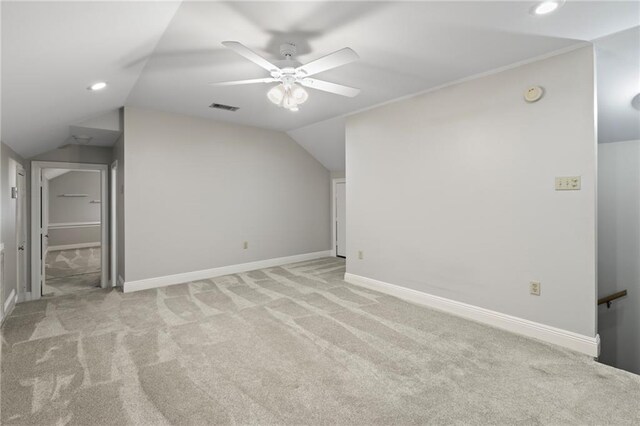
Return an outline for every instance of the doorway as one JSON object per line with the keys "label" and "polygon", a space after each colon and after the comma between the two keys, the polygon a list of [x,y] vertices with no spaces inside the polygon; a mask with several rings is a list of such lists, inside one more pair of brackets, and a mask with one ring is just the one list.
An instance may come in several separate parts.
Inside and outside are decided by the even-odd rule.
{"label": "doorway", "polygon": [[108,286],[109,267],[108,218],[108,166],[87,164],[44,162],[32,162],[32,299],[38,299],[43,296],[59,296]]}
{"label": "doorway", "polygon": [[339,178],[341,179],[333,179],[333,186],[332,184],[333,195],[332,199],[333,203],[332,214],[333,218],[332,223],[332,250],[337,257],[346,258],[346,183],[345,179]]}

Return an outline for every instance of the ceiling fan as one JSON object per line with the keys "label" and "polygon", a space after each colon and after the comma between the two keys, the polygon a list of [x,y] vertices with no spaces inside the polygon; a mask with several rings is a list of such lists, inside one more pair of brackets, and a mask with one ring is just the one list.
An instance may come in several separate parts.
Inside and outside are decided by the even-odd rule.
{"label": "ceiling fan", "polygon": [[225,86],[264,83],[280,83],[267,92],[268,99],[275,104],[291,111],[298,111],[298,106],[308,100],[308,94],[302,86],[348,97],[355,97],[361,90],[354,88],[308,77],[350,63],[360,58],[351,48],[344,48],[303,65],[292,59],[296,52],[295,44],[288,43],[281,45],[280,52],[285,58],[278,67],[237,41],[224,41],[223,45],[268,71],[271,77],[226,82],[212,83],[212,85]]}

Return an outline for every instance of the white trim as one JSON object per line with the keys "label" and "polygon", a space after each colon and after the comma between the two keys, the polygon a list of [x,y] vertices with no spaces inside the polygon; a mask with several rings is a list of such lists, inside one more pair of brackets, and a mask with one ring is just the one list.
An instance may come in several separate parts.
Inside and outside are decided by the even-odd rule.
{"label": "white trim", "polygon": [[120,283],[115,281],[120,278],[118,275],[118,254],[117,250],[118,246],[117,239],[118,230],[117,215],[117,189],[118,185],[117,181],[118,167],[118,161],[114,160],[111,164],[109,170],[109,212],[110,210],[109,221],[110,253],[109,255],[110,261],[110,271],[109,275],[111,280],[112,286],[120,285]]}
{"label": "white trim", "polygon": [[17,303],[21,303],[29,301],[33,300],[32,299],[31,292],[26,292],[24,293],[20,293],[18,296]]}
{"label": "white trim", "polygon": [[125,283],[124,279],[120,274],[118,277],[117,285],[121,287],[124,287],[124,283]]}
{"label": "white trim", "polygon": [[93,227],[100,226],[102,222],[99,221],[95,222],[80,222],[58,223],[48,223],[48,230],[55,229],[79,228],[89,227]]}
{"label": "white trim", "polygon": [[8,312],[11,304],[14,300],[16,296],[16,292],[13,288],[9,296],[5,302],[4,305],[4,312]]}
{"label": "white trim", "polygon": [[337,206],[336,199],[336,185],[340,183],[346,184],[346,178],[332,178],[331,195],[331,252],[333,257],[337,257],[336,224],[336,210]]}
{"label": "white trim", "polygon": [[177,274],[133,281],[124,282],[123,292],[126,293],[178,284],[227,275],[245,272],[292,263],[306,261],[331,256],[331,251],[323,251],[290,256],[257,261],[208,269]]}
{"label": "white trim", "polygon": [[102,243],[98,242],[88,242],[86,243],[80,243],[63,245],[51,246],[48,247],[48,252],[55,251],[69,250],[87,248],[96,247],[100,247]]}
{"label": "white trim", "polygon": [[[101,200],[108,200],[108,192],[107,177],[109,165],[104,164],[39,161],[31,161],[31,297],[33,301],[41,298],[43,276],[42,278],[41,243],[40,239],[42,231],[40,227],[41,201],[40,192],[42,173],[42,169],[51,168],[62,168],[74,170],[90,170],[99,171],[101,176]],[[109,245],[108,236],[108,202],[100,203],[101,218],[101,245],[103,249],[101,253],[101,287],[105,288],[109,285],[108,278]]]}
{"label": "white trim", "polygon": [[9,296],[5,302],[3,306],[3,315],[2,319],[4,319],[9,316],[11,312],[15,306],[16,300],[16,290],[14,289],[13,288]]}
{"label": "white trim", "polygon": [[598,334],[594,337],[587,336],[487,309],[418,291],[373,279],[352,274],[345,273],[345,281],[360,286],[392,295],[405,300],[432,308],[461,317],[489,325],[518,334],[557,345],[595,357],[599,356],[600,348],[600,339]]}

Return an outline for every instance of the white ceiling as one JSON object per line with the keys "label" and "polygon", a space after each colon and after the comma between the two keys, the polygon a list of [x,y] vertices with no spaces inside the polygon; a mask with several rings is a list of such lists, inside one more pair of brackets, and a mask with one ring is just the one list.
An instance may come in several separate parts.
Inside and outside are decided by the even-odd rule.
{"label": "white ceiling", "polygon": [[310,153],[329,170],[334,171],[345,171],[345,117],[337,117],[298,129],[287,131],[288,135],[294,139]]}
{"label": "white ceiling", "polygon": [[[144,62],[127,67],[132,59],[151,53],[179,5],[179,2],[10,2],[2,1],[2,140],[23,156],[27,158],[71,142],[69,138],[71,134],[70,126],[100,114],[115,110],[122,106],[144,67]],[[104,80],[109,83],[108,89],[100,92],[91,92],[85,89],[94,82]]]}
{"label": "white ceiling", "polygon": [[[68,126],[87,117],[125,105],[138,106],[286,131],[331,170],[342,170],[344,159],[343,120],[333,118],[435,86],[621,31],[640,24],[640,2],[567,2],[557,12],[545,17],[533,17],[528,11],[535,2],[519,1],[515,2],[203,2],[165,3],[159,2],[3,3],[2,21],[2,139],[25,157],[59,146],[69,135]],[[362,57],[358,62],[317,75],[322,79],[363,89],[357,98],[345,98],[311,90],[309,99],[296,114],[276,107],[266,99],[267,85],[220,87],[208,86],[207,82],[264,77],[265,71],[220,45],[223,40],[238,40],[271,60],[277,60],[280,43],[296,42],[300,54],[297,59],[304,63],[348,45]],[[109,88],[96,94],[84,90],[89,84],[102,79],[109,81]],[[234,113],[207,108],[213,101],[241,107]]]}

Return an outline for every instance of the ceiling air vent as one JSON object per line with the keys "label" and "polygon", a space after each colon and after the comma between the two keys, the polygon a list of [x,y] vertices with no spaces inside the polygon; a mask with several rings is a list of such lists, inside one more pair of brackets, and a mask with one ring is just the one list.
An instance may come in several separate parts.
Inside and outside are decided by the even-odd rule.
{"label": "ceiling air vent", "polygon": [[214,103],[210,105],[210,108],[218,109],[235,112],[236,111],[240,108],[239,107],[231,106],[222,104]]}

